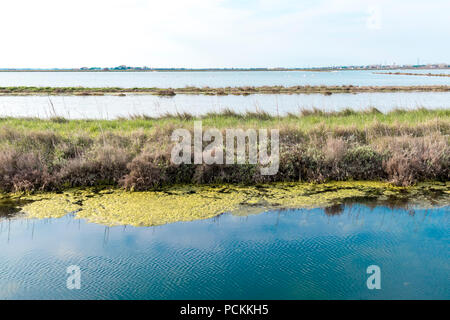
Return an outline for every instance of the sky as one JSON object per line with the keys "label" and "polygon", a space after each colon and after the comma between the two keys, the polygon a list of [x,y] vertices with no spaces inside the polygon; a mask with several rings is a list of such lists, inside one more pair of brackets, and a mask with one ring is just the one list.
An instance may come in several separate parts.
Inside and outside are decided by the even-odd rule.
{"label": "sky", "polygon": [[109,67],[120,65],[157,67],[181,67],[196,68],[219,67],[313,67],[339,65],[443,63],[450,63],[450,0],[376,0],[248,0],[65,0],[1,0],[0,5],[0,68]]}

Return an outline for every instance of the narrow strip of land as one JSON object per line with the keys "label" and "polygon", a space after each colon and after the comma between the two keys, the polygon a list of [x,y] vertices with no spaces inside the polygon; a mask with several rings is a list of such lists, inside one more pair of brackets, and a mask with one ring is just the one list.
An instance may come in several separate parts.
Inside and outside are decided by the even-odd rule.
{"label": "narrow strip of land", "polygon": [[355,86],[351,85],[335,86],[318,86],[300,85],[298,86],[251,86],[229,87],[214,88],[206,87],[162,88],[151,87],[145,88],[98,87],[100,88],[88,87],[29,87],[25,86],[7,87],[0,87],[0,95],[80,95],[84,96],[93,95],[113,95],[142,94],[168,96],[173,96],[177,94],[210,95],[239,95],[262,94],[321,94],[328,95],[342,93],[392,92],[450,92],[450,85],[410,86]]}
{"label": "narrow strip of land", "polygon": [[[360,112],[349,110],[327,113],[317,109],[279,117],[262,112],[235,113],[229,110],[197,117],[187,114],[165,115],[159,118],[140,116],[129,119],[105,120],[69,120],[62,118],[43,119],[23,118],[0,118],[0,191],[7,192],[53,190],[100,185],[119,186],[129,190],[148,190],[176,184],[197,184],[232,183],[253,184],[296,181],[311,182],[354,180],[372,180],[385,181],[405,186],[427,180],[450,181],[450,110],[397,110],[384,114],[375,109]],[[175,143],[171,138],[175,129],[187,129],[193,137],[194,120],[202,120],[203,129],[218,128],[224,138],[228,128],[245,129],[279,129],[279,169],[275,175],[261,175],[261,164],[194,164],[191,154],[189,163],[175,164],[170,160]],[[223,154],[236,151],[224,144]]]}
{"label": "narrow strip of land", "polygon": [[441,74],[425,73],[414,73],[396,72],[374,72],[374,74],[379,74],[398,75],[405,75],[422,76],[426,76],[443,77],[450,77],[450,74],[440,73]]}

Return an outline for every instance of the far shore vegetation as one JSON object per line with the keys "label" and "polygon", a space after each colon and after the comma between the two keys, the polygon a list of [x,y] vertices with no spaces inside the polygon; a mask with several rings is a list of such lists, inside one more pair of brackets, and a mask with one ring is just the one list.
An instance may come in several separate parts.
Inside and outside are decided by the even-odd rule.
{"label": "far shore vegetation", "polygon": [[361,65],[347,65],[335,66],[313,67],[221,67],[192,68],[186,67],[162,67],[132,66],[122,65],[111,67],[102,67],[96,66],[76,68],[0,68],[0,72],[243,72],[257,72],[264,71],[268,72],[277,71],[309,71],[316,72],[343,71],[366,70],[426,70],[449,69],[450,65],[446,63],[433,63],[429,64],[401,65],[393,64],[389,65],[385,64]]}
{"label": "far shore vegetation", "polygon": [[[368,180],[389,182],[395,185],[406,186],[429,180],[446,182],[450,180],[450,109],[429,110],[425,109],[408,110],[394,110],[385,114],[374,108],[363,111],[345,110],[338,112],[326,112],[315,109],[280,116],[276,116],[263,112],[237,113],[229,109],[197,117],[188,113],[168,114],[157,117],[138,115],[112,120],[69,120],[58,116],[48,119],[26,118],[0,118],[0,190],[6,192],[59,191],[75,187],[100,186],[108,185],[129,190],[150,190],[177,184],[254,184],[280,182],[314,182]],[[194,120],[202,120],[203,128],[217,128],[223,130],[230,128],[275,128],[280,130],[280,165],[278,173],[272,176],[261,176],[258,164],[235,165],[173,164],[170,159],[172,147],[171,135],[174,129],[185,128],[192,131]]]}
{"label": "far shore vegetation", "polygon": [[355,86],[351,85],[333,86],[322,85],[318,86],[304,85],[306,86],[292,86],[288,87],[282,86],[252,86],[230,87],[215,88],[209,87],[197,87],[169,88],[133,88],[111,87],[29,87],[25,86],[9,87],[0,87],[0,95],[78,95],[82,96],[97,95],[117,95],[122,96],[128,94],[142,94],[166,96],[173,96],[177,94],[212,95],[239,95],[262,94],[321,94],[328,95],[342,93],[392,92],[450,92],[450,86],[446,85],[412,86]]}
{"label": "far shore vegetation", "polygon": [[442,73],[416,73],[398,72],[373,72],[376,74],[380,74],[399,75],[405,75],[422,76],[426,76],[443,77],[450,77],[450,74]]}

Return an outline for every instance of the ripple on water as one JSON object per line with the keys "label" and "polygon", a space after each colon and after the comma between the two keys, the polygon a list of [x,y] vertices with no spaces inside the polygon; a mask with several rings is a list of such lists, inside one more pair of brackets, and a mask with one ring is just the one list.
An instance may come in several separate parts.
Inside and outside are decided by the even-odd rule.
{"label": "ripple on water", "polygon": [[[323,209],[272,211],[244,218],[225,214],[214,219],[172,224],[150,228],[118,227],[109,228],[68,217],[57,219],[35,221],[34,236],[23,220],[11,220],[9,240],[4,230],[0,235],[0,298],[166,299],[254,299],[419,298],[449,298],[448,225],[444,223],[449,212],[448,207],[416,211],[414,216],[408,215],[408,210],[387,208],[382,206],[372,208],[359,204],[351,206],[344,205],[341,214],[328,216]],[[382,272],[382,290],[377,293],[366,289],[366,267],[372,264],[380,265]],[[67,277],[66,267],[73,264],[80,265],[82,272],[82,290],[67,290],[65,286]]]}

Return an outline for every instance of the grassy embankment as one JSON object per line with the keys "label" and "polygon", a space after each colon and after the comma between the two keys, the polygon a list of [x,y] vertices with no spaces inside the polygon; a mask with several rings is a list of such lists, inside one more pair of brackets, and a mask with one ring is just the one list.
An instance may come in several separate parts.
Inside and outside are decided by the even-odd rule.
{"label": "grassy embankment", "polygon": [[199,87],[169,88],[131,88],[109,87],[98,88],[80,87],[0,87],[0,95],[80,95],[84,96],[93,95],[103,95],[107,94],[114,95],[139,94],[146,94],[168,96],[172,96],[178,94],[228,95],[270,94],[313,94],[315,93],[328,95],[342,93],[392,92],[446,92],[450,91],[450,86],[446,85],[414,86],[355,86],[351,85],[335,86],[312,86],[306,85],[304,86],[293,86],[289,87],[279,86],[266,86],[254,87],[250,86],[238,87],[225,87],[221,88]]}
{"label": "grassy embankment", "polygon": [[278,117],[262,112],[239,114],[229,110],[218,113],[209,113],[201,118],[204,129],[209,128],[278,128],[280,132],[280,168],[275,176],[261,176],[258,165],[200,165],[188,164],[176,165],[170,162],[170,155],[173,144],[170,139],[173,130],[182,127],[193,131],[193,122],[196,118],[188,114],[166,115],[159,118],[136,116],[129,119],[105,120],[67,120],[63,118],[41,119],[0,118],[0,189],[7,192],[16,191],[59,190],[80,186],[107,185],[119,186],[131,190],[147,190],[175,184],[186,184],[237,183],[252,184],[283,181],[323,182],[333,180],[373,180],[386,181],[405,186],[426,180],[450,181],[450,110],[431,110],[420,109],[412,111],[396,110],[385,115],[373,109],[361,112],[346,110],[341,112],[327,113],[316,110]]}

